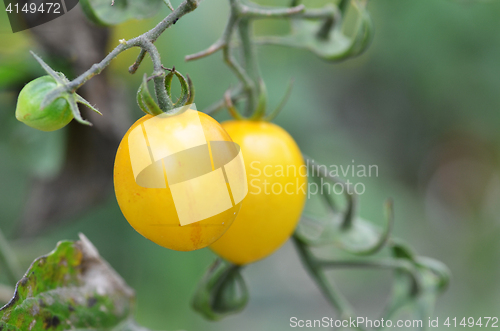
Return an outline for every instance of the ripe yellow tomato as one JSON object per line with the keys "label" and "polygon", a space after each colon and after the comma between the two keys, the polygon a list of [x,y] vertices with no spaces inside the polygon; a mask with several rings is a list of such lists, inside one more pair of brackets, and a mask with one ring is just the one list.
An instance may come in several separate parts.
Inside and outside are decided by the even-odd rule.
{"label": "ripe yellow tomato", "polygon": [[[122,213],[133,228],[146,238],[166,248],[181,251],[189,251],[206,247],[218,239],[230,226],[236,217],[241,206],[241,202],[230,200],[228,205],[220,202],[220,197],[226,195],[229,200],[229,186],[220,168],[214,171],[214,160],[206,142],[232,142],[230,137],[217,121],[205,114],[189,109],[183,113],[156,121],[157,117],[146,115],[133,124],[123,138],[117,151],[114,169],[114,184],[116,197]],[[173,184],[191,182],[194,177],[197,181],[179,194]],[[193,158],[189,153],[199,147],[208,148],[203,153],[209,158],[197,156]],[[184,217],[200,211],[206,215],[195,220],[182,221]],[[211,182],[200,183],[203,174],[218,176],[217,184],[223,184],[216,187],[214,177],[210,177]],[[208,171],[200,173],[200,168],[208,162]],[[185,199],[188,194],[194,194],[195,199]],[[246,183],[242,169],[241,181]],[[144,169],[151,170],[147,178]]]}
{"label": "ripe yellow tomato", "polygon": [[224,235],[209,247],[217,254],[223,258],[237,265],[242,265],[254,262],[271,254],[283,244],[292,234],[299,220],[305,203],[307,186],[307,170],[301,153],[294,139],[282,128],[267,121],[229,121],[221,124],[231,137],[241,148],[244,160],[248,182],[248,194],[244,200],[240,211],[234,223]]}

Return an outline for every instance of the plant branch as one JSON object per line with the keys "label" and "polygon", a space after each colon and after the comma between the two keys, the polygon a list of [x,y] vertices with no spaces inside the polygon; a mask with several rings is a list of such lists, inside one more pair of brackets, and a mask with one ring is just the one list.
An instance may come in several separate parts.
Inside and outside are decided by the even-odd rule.
{"label": "plant branch", "polygon": [[134,74],[137,70],[142,62],[146,54],[146,52],[144,48],[142,48],[135,62],[130,66],[128,71],[129,71],[130,74]]}
{"label": "plant branch", "polygon": [[252,6],[252,7],[243,4],[240,6],[240,10],[241,16],[248,18],[254,19],[275,18],[286,18],[291,17],[304,12],[306,7],[303,5],[299,5],[294,7],[284,8],[277,8]]}
{"label": "plant branch", "polygon": [[113,59],[117,57],[120,53],[133,47],[140,47],[141,50],[137,59],[133,65],[129,69],[129,73],[135,73],[144,57],[147,51],[150,55],[154,65],[154,71],[153,75],[160,75],[154,78],[155,84],[155,89],[160,107],[164,112],[171,102],[166,94],[160,87],[160,84],[164,82],[164,77],[160,76],[161,65],[159,52],[153,44],[164,31],[180,18],[197,8],[198,4],[197,0],[185,0],[170,14],[166,17],[152,29],[137,37],[131,39],[127,41],[121,40],[119,45],[114,49],[100,62],[93,65],[86,71],[60,89],[69,92],[74,92],[86,82],[94,76],[102,72],[110,63]]}
{"label": "plant branch", "polygon": [[250,90],[254,88],[254,84],[244,68],[240,66],[238,62],[233,58],[230,42],[237,23],[239,19],[239,11],[238,2],[235,0],[230,0],[231,4],[231,8],[229,17],[226,26],[220,39],[217,41],[207,49],[198,53],[186,56],[184,60],[188,61],[195,60],[212,54],[220,50],[223,50],[223,57],[224,61],[242,83],[243,87],[246,91]]}
{"label": "plant branch", "polygon": [[[214,53],[220,50],[226,46],[226,43],[225,38],[220,39],[205,50],[201,51],[197,53],[185,56],[185,61],[190,61],[199,59],[205,57]],[[230,30],[227,31],[230,32]]]}
{"label": "plant branch", "polygon": [[165,75],[161,61],[160,55],[157,49],[151,41],[143,43],[143,47],[149,54],[153,64],[153,79],[155,88],[155,92],[158,100],[158,105],[163,111],[173,109],[173,102],[167,94],[165,87]]}
{"label": "plant branch", "polygon": [[[226,95],[224,97],[207,108],[202,111],[207,114],[212,114],[226,107],[227,103],[226,97],[227,93],[226,91]],[[229,90],[229,94],[231,101],[233,104],[238,101],[243,97],[242,88],[241,84],[238,86]]]}
{"label": "plant branch", "polygon": [[[307,246],[303,243],[294,234],[293,240],[302,261],[307,270],[318,286],[325,297],[339,312],[341,318],[344,319],[352,318],[356,319],[356,315],[346,298],[339,292],[333,282],[327,280],[318,261],[312,254]],[[358,327],[358,330],[363,330],[362,328]]]}
{"label": "plant branch", "polygon": [[[318,9],[306,10],[305,5],[298,5],[287,8],[276,8],[242,4],[240,0],[229,0],[230,6],[230,13],[229,18],[221,37],[207,49],[185,57],[186,61],[196,60],[213,54],[220,50],[223,50],[223,58],[228,67],[232,70],[239,80],[246,95],[246,113],[249,115],[256,110],[259,104],[259,98],[262,99],[266,92],[259,88],[265,86],[261,82],[260,73],[255,52],[255,42],[252,37],[252,23],[254,19],[275,18],[294,18],[296,17],[306,19],[327,19],[330,27],[336,21],[338,10],[335,6],[326,6],[322,9]],[[243,65],[240,65],[234,58],[232,54],[231,43],[231,38],[235,29],[238,29],[241,45],[242,57]],[[210,108],[210,110],[217,110],[223,107],[225,103],[223,99]],[[265,100],[262,100],[265,108]]]}
{"label": "plant branch", "polygon": [[340,14],[339,8],[331,4],[327,4],[322,8],[313,9],[309,9],[305,11],[299,15],[297,15],[297,18],[306,19],[340,19],[339,13]]}
{"label": "plant branch", "polygon": [[246,88],[247,100],[246,113],[249,115],[256,110],[258,99],[258,91],[256,90],[260,83],[260,72],[257,61],[253,43],[251,37],[251,21],[245,18],[241,18],[238,23],[238,30],[241,42],[242,56],[246,72],[248,72],[252,81],[251,88]]}
{"label": "plant branch", "polygon": [[293,241],[296,247],[300,257],[302,261],[306,267],[308,271],[316,282],[329,302],[339,311],[342,316],[354,316],[353,310],[345,298],[339,295],[339,294],[331,285],[326,279],[321,269],[321,266],[313,255],[312,255],[307,246],[294,236]]}
{"label": "plant branch", "polygon": [[388,260],[375,260],[371,261],[367,260],[352,260],[342,261],[320,260],[316,260],[317,264],[321,267],[326,268],[364,268],[387,269],[392,269],[399,270],[403,271],[409,275],[415,285],[418,286],[419,282],[419,277],[413,265],[409,261],[401,259],[392,260],[386,259]]}

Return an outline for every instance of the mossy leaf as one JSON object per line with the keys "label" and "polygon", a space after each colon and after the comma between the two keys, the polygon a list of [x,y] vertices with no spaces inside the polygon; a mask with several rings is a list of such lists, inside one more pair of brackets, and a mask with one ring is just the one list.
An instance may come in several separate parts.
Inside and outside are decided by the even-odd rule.
{"label": "mossy leaf", "polygon": [[134,302],[134,292],[114,270],[100,256],[96,249],[85,236],[81,235],[79,241],[60,241],[54,251],[35,260],[21,280],[17,283],[14,296],[4,307],[0,308],[0,330],[7,331],[34,331],[51,330],[55,331],[72,330],[146,330],[135,324],[131,318]]}

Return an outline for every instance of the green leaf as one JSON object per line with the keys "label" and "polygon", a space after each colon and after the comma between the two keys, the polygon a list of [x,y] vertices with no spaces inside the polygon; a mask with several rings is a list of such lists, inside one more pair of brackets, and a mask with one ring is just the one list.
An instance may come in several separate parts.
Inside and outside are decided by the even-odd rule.
{"label": "green leaf", "polygon": [[[391,244],[392,255],[398,260],[408,262],[412,268],[407,270],[397,270],[395,274],[391,299],[385,310],[385,315],[388,319],[406,310],[415,312],[417,318],[425,321],[431,316],[436,302],[439,295],[446,290],[450,280],[450,273],[447,267],[442,263],[436,260],[425,257],[417,257],[413,251],[403,243],[396,241]],[[412,279],[406,277],[411,269]]]}
{"label": "green leaf", "polygon": [[325,216],[320,218],[303,215],[302,220],[296,228],[295,235],[297,239],[306,244],[312,246],[333,245],[349,253],[359,255],[371,255],[381,250],[388,242],[392,229],[394,220],[392,199],[386,202],[387,223],[382,230],[375,226],[370,222],[362,218],[355,215],[355,208],[357,199],[355,194],[349,192],[348,184],[339,178],[334,176],[330,176],[321,166],[312,159],[304,155],[309,169],[309,180],[313,181],[317,181],[321,178],[343,185],[347,201],[347,206],[344,211],[339,209],[330,194],[322,194],[323,200],[327,208],[327,212]]}
{"label": "green leaf", "polygon": [[228,315],[237,313],[244,309],[248,301],[249,297],[248,290],[245,282],[241,275],[240,267],[217,259],[209,268],[204,276],[201,280],[194,295],[192,302],[193,309],[209,320],[219,320]]}
{"label": "green leaf", "polygon": [[409,311],[414,313],[417,318],[426,322],[431,315],[438,297],[446,288],[449,280],[449,271],[441,262],[431,259],[422,257],[416,259],[414,267],[414,274],[418,283],[417,285],[414,280],[408,278],[407,272],[401,270],[395,272],[394,282],[391,299],[385,310],[385,317],[389,319],[398,314]]}
{"label": "green leaf", "polygon": [[384,231],[375,226],[370,222],[360,217],[356,217],[347,229],[342,226],[344,219],[344,214],[337,212],[330,212],[327,217],[321,219],[317,219],[310,217],[304,215],[296,230],[297,237],[303,242],[309,245],[314,246],[333,245],[349,253],[359,255],[368,255],[373,254],[380,250],[386,243],[389,237],[392,227],[392,217],[390,217]]}
{"label": "green leaf", "polygon": [[80,235],[80,240],[75,242],[63,241],[59,243],[54,251],[35,260],[24,276],[17,284],[14,296],[9,303],[0,309],[0,330],[7,331],[14,331],[29,330],[34,331],[51,330],[55,331],[72,330],[113,330],[146,331],[146,329],[137,326],[130,317],[134,302],[134,292],[124,281],[100,256],[96,249],[85,236]]}
{"label": "green leaf", "polygon": [[130,19],[144,19],[155,15],[163,4],[163,0],[115,0],[113,6],[111,0],[81,0],[80,3],[85,14],[89,20],[99,25],[105,26],[118,24]]}
{"label": "green leaf", "polygon": [[[291,19],[291,23],[292,32],[290,35],[265,37],[258,39],[262,44],[274,44],[305,49],[328,61],[340,61],[361,54],[367,47],[371,41],[373,36],[373,27],[371,19],[364,5],[356,1],[352,1],[354,7],[358,13],[358,16],[354,32],[352,36],[348,36],[343,32],[342,19],[341,15],[336,15],[335,21],[331,24],[330,30],[324,31],[326,22],[319,20],[310,21],[300,18]],[[326,33],[326,37],[322,35]]]}
{"label": "green leaf", "polygon": [[413,262],[415,261],[416,257],[416,255],[410,247],[401,241],[399,240],[394,240],[391,244],[391,248],[393,256],[397,258],[401,258],[409,260]]}

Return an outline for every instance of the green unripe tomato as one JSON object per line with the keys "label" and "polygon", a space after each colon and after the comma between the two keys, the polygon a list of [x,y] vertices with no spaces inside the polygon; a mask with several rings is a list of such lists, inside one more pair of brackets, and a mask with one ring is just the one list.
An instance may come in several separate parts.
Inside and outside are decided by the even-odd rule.
{"label": "green unripe tomato", "polygon": [[57,130],[67,125],[73,118],[68,101],[63,98],[58,98],[42,110],[40,108],[41,103],[48,92],[57,87],[56,81],[51,77],[47,75],[38,78],[28,83],[21,91],[18,97],[16,109],[16,118],[27,125],[36,129],[43,131],[52,131]]}

